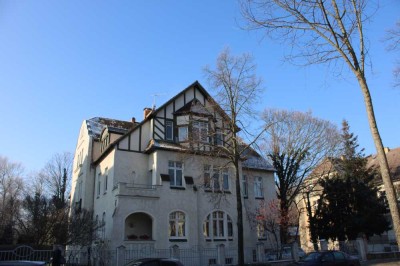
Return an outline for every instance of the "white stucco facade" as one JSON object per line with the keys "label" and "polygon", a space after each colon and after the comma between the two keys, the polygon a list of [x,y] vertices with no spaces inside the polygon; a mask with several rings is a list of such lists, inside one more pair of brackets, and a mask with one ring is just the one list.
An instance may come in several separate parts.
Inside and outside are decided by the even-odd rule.
{"label": "white stucco facade", "polygon": [[[190,248],[196,246],[214,248],[221,243],[228,247],[237,247],[237,222],[235,176],[235,169],[222,154],[212,153],[221,145],[227,142],[229,134],[225,132],[226,116],[221,109],[210,104],[211,97],[199,83],[195,82],[159,108],[151,111],[141,122],[122,122],[117,120],[96,118],[85,120],[81,127],[75,155],[71,199],[72,212],[83,208],[92,211],[99,224],[103,225],[97,235],[113,249],[122,245],[128,248],[134,248],[141,245],[150,245],[157,249],[166,249],[176,246],[180,248]],[[264,242],[266,247],[271,246],[267,237],[260,237],[251,218],[261,201],[269,201],[275,199],[274,171],[271,166],[252,150],[242,164],[240,170],[241,184],[247,188],[246,195],[241,198],[244,208],[244,246],[255,247],[257,243]]]}

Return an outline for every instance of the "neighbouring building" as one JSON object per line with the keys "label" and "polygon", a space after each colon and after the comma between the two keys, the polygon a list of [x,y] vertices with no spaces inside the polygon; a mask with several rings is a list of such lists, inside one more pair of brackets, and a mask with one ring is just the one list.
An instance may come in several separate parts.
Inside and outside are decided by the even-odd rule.
{"label": "neighbouring building", "polygon": [[[150,249],[161,250],[213,249],[224,246],[225,263],[230,264],[236,261],[237,229],[236,194],[234,172],[223,151],[229,144],[229,133],[226,126],[229,117],[202,86],[196,81],[157,109],[145,107],[142,121],[122,121],[97,117],[86,120],[82,123],[75,152],[71,196],[72,215],[83,209],[92,211],[99,225],[96,239],[92,245],[106,244],[111,250],[122,246],[128,250]],[[241,164],[240,172],[244,211],[244,243],[246,250],[246,260],[250,262],[254,261],[256,245],[267,249],[271,246],[269,236],[257,222],[252,220],[261,201],[269,201],[276,198],[273,167],[253,150],[249,150]],[[216,263],[217,258],[213,255],[203,255],[208,264]]]}
{"label": "neighbouring building", "polygon": [[[307,251],[313,250],[313,246],[310,240],[308,216],[305,210],[307,201],[309,201],[313,211],[317,208],[317,202],[321,193],[321,187],[317,182],[322,178],[326,178],[335,174],[341,166],[341,158],[326,158],[321,164],[316,167],[312,173],[304,180],[305,188],[299,196],[299,209],[301,210],[299,220],[299,227],[300,243],[302,248]],[[385,152],[387,157],[392,180],[396,191],[398,204],[400,205],[400,147],[393,149],[385,148]],[[369,252],[375,252],[388,251],[396,248],[396,238],[393,230],[390,230],[380,236],[375,235],[369,238],[367,242]],[[379,174],[379,163],[376,155],[367,156],[367,167],[376,169]],[[380,193],[384,193],[384,188],[381,177],[377,176],[373,182],[379,189]],[[390,214],[388,209],[387,219],[391,220]],[[329,243],[334,247],[338,243]]]}

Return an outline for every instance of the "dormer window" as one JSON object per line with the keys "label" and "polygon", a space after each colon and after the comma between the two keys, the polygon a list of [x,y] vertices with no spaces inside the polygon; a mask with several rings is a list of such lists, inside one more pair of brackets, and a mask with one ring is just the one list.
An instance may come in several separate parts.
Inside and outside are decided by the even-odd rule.
{"label": "dormer window", "polygon": [[102,152],[107,148],[110,143],[110,135],[108,134],[104,136],[101,142],[101,152]]}

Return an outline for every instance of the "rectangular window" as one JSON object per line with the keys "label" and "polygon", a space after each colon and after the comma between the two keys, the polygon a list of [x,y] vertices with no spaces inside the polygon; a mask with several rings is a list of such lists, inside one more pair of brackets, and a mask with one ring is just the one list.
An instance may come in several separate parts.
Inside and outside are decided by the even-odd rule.
{"label": "rectangular window", "polygon": [[259,220],[257,223],[257,235],[258,239],[265,239],[267,238],[266,234],[265,225],[264,227],[265,223],[264,220]]}
{"label": "rectangular window", "polygon": [[206,142],[208,142],[208,122],[198,121],[193,121],[192,126],[192,135],[193,141]]}
{"label": "rectangular window", "polygon": [[263,193],[262,178],[260,177],[255,177],[254,180],[254,193],[256,198],[263,198]]}
{"label": "rectangular window", "polygon": [[105,171],[104,184],[104,193],[106,193],[108,188],[108,169],[107,167]]}
{"label": "rectangular window", "polygon": [[169,170],[170,182],[170,186],[177,187],[181,187],[183,186],[182,182],[183,170],[183,165],[181,162],[169,161]]}
{"label": "rectangular window", "polygon": [[211,187],[211,182],[210,178],[211,176],[210,165],[204,165],[204,185],[206,189],[210,189]]}
{"label": "rectangular window", "polygon": [[215,145],[222,146],[223,146],[223,137],[221,129],[216,129],[215,136]]}
{"label": "rectangular window", "polygon": [[98,181],[97,192],[97,196],[100,196],[101,188],[101,176],[102,175],[98,174]]}
{"label": "rectangular window", "polygon": [[165,130],[165,139],[168,140],[173,140],[173,121],[168,120],[166,121]]}
{"label": "rectangular window", "polygon": [[188,139],[188,127],[186,126],[181,126],[180,128],[179,126],[178,132],[179,136],[179,140],[180,142],[185,141]]}
{"label": "rectangular window", "polygon": [[222,168],[217,166],[211,165],[204,165],[204,185],[206,190],[221,191],[221,190],[225,191],[229,191],[229,172],[227,168]]}
{"label": "rectangular window", "polygon": [[243,197],[248,197],[248,188],[247,177],[246,175],[242,175],[242,189]]}
{"label": "rectangular window", "polygon": [[216,190],[220,190],[220,184],[219,179],[220,177],[218,168],[215,167],[213,171],[213,181],[212,179],[213,185],[213,189]]}
{"label": "rectangular window", "polygon": [[222,172],[223,188],[223,190],[227,191],[228,189],[229,191],[229,174],[227,169],[224,169]]}

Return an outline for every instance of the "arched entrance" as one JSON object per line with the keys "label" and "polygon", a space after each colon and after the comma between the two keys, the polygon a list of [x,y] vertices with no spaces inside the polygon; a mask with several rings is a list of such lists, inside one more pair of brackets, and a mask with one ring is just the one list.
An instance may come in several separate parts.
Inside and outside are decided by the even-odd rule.
{"label": "arched entrance", "polygon": [[137,212],[139,213],[134,213],[128,216],[125,221],[125,237],[127,240],[136,241],[142,241],[151,240],[153,239],[152,234],[152,219],[148,214],[141,212]]}

